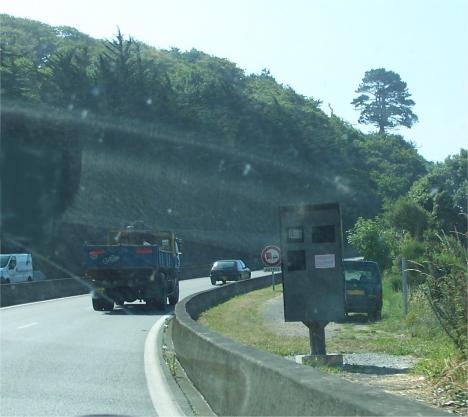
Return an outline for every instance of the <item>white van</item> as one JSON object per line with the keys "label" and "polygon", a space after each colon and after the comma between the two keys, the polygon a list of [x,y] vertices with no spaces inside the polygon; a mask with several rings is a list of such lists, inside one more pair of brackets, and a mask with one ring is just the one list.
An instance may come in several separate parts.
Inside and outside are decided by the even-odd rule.
{"label": "white van", "polygon": [[0,254],[0,283],[14,283],[33,280],[33,273],[32,254]]}

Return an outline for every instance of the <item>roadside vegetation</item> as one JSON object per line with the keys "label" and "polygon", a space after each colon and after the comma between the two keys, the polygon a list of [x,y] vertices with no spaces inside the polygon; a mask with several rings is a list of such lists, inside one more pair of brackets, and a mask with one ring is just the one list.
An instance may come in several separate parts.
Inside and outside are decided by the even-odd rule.
{"label": "roadside vegetation", "polygon": [[269,300],[282,294],[282,286],[278,285],[274,291],[270,288],[261,289],[241,296],[236,297],[207,311],[203,312],[199,319],[199,321],[215,331],[225,335],[246,345],[250,346],[276,354],[283,356],[289,356],[303,353],[308,351],[309,347],[308,339],[304,337],[287,337],[281,336],[274,332],[264,321],[261,310],[265,303]]}
{"label": "roadside vegetation", "polygon": [[[327,352],[344,353],[384,353],[396,355],[410,355],[419,359],[412,373],[423,376],[432,388],[434,400],[440,405],[449,404],[457,410],[467,406],[467,388],[466,377],[468,369],[466,361],[461,360],[457,349],[450,338],[441,327],[425,296],[419,291],[411,294],[409,314],[405,317],[403,313],[402,293],[392,285],[398,278],[390,273],[383,278],[383,300],[382,321],[368,322],[364,315],[352,315],[349,321],[341,324],[339,331],[333,333],[333,337],[327,341]],[[274,298],[282,296],[282,286],[277,286],[274,292],[270,287],[236,297],[203,313],[199,318],[200,322],[215,331],[249,346],[285,357],[309,353],[309,337],[301,336],[286,336],[275,331],[271,324],[266,322],[264,316],[264,308],[266,303]],[[338,372],[335,368],[327,371]]]}
{"label": "roadside vegetation", "polygon": [[[395,344],[391,338],[384,342],[387,348],[415,354],[423,358],[416,368],[429,377],[437,388],[456,401],[460,397],[467,398],[468,354],[467,336],[468,332],[468,293],[467,252],[468,242],[466,206],[468,191],[468,152],[462,149],[459,153],[432,167],[428,174],[416,181],[405,196],[387,200],[381,215],[370,219],[359,218],[354,227],[348,233],[348,242],[368,259],[377,261],[387,276],[386,312],[396,319],[376,324],[391,332],[398,332],[398,323],[410,338],[403,338],[400,344]],[[397,314],[391,311],[397,306],[392,300],[389,289],[397,296],[401,295],[401,258],[407,259],[408,284],[411,296],[408,315],[399,319]],[[392,306],[389,310],[389,300]]]}
{"label": "roadside vegetation", "polygon": [[[365,316],[352,315],[349,321],[341,324],[340,329],[327,343],[327,352],[346,353],[380,352],[396,355],[412,355],[421,359],[415,370],[429,377],[433,377],[441,373],[446,363],[457,356],[457,351],[450,339],[441,328],[426,299],[419,294],[414,294],[410,299],[411,312],[405,319],[402,308],[402,294],[391,287],[391,276],[387,275],[383,281],[384,300],[381,321],[368,322]],[[198,320],[214,330],[247,345],[283,356],[291,356],[309,353],[309,337],[278,335],[264,319],[262,311],[266,301],[282,295],[282,287],[278,286],[275,291],[267,288],[236,297],[203,313]]]}

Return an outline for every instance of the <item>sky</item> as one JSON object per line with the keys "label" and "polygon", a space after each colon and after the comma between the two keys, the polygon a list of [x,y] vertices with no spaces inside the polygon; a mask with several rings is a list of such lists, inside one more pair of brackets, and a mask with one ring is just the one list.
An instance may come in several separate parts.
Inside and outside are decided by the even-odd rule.
{"label": "sky", "polygon": [[468,146],[468,0],[164,0],[79,0],[74,1],[32,0],[1,0],[0,12],[36,20],[56,26],[61,25],[71,26],[96,38],[112,38],[118,25],[122,32],[155,47],[164,49],[175,47],[184,50],[197,49],[234,62],[248,73],[258,73],[264,68],[268,69],[278,82],[291,86],[300,94],[322,100],[322,109],[329,114],[331,107],[335,114],[365,132],[374,131],[375,127],[358,124],[359,112],[350,104],[366,71],[375,68],[383,68],[397,72],[406,83],[416,105],[413,110],[420,120],[411,129],[403,128],[395,131],[414,143],[424,158],[433,161],[440,161]]}

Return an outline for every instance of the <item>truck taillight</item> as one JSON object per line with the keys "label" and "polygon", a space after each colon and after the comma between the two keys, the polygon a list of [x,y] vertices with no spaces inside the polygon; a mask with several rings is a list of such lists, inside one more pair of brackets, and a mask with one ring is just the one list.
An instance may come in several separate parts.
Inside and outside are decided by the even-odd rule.
{"label": "truck taillight", "polygon": [[106,252],[105,251],[105,250],[101,248],[97,248],[99,249],[94,249],[89,252],[89,255],[92,257],[98,257],[96,256],[101,255]]}
{"label": "truck taillight", "polygon": [[136,248],[136,253],[143,254],[149,254],[153,252],[152,248],[148,247],[143,247],[139,248]]}

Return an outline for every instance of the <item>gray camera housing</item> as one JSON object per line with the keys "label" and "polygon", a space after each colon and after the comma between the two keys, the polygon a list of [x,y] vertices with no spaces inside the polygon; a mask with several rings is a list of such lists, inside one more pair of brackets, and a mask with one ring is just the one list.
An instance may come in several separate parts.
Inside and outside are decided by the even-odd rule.
{"label": "gray camera housing", "polygon": [[341,211],[338,202],[327,204],[287,206],[280,207],[280,237],[283,260],[283,294],[285,321],[299,321],[306,322],[315,321],[326,322],[342,320],[344,316],[344,275],[342,263],[342,232]]}

